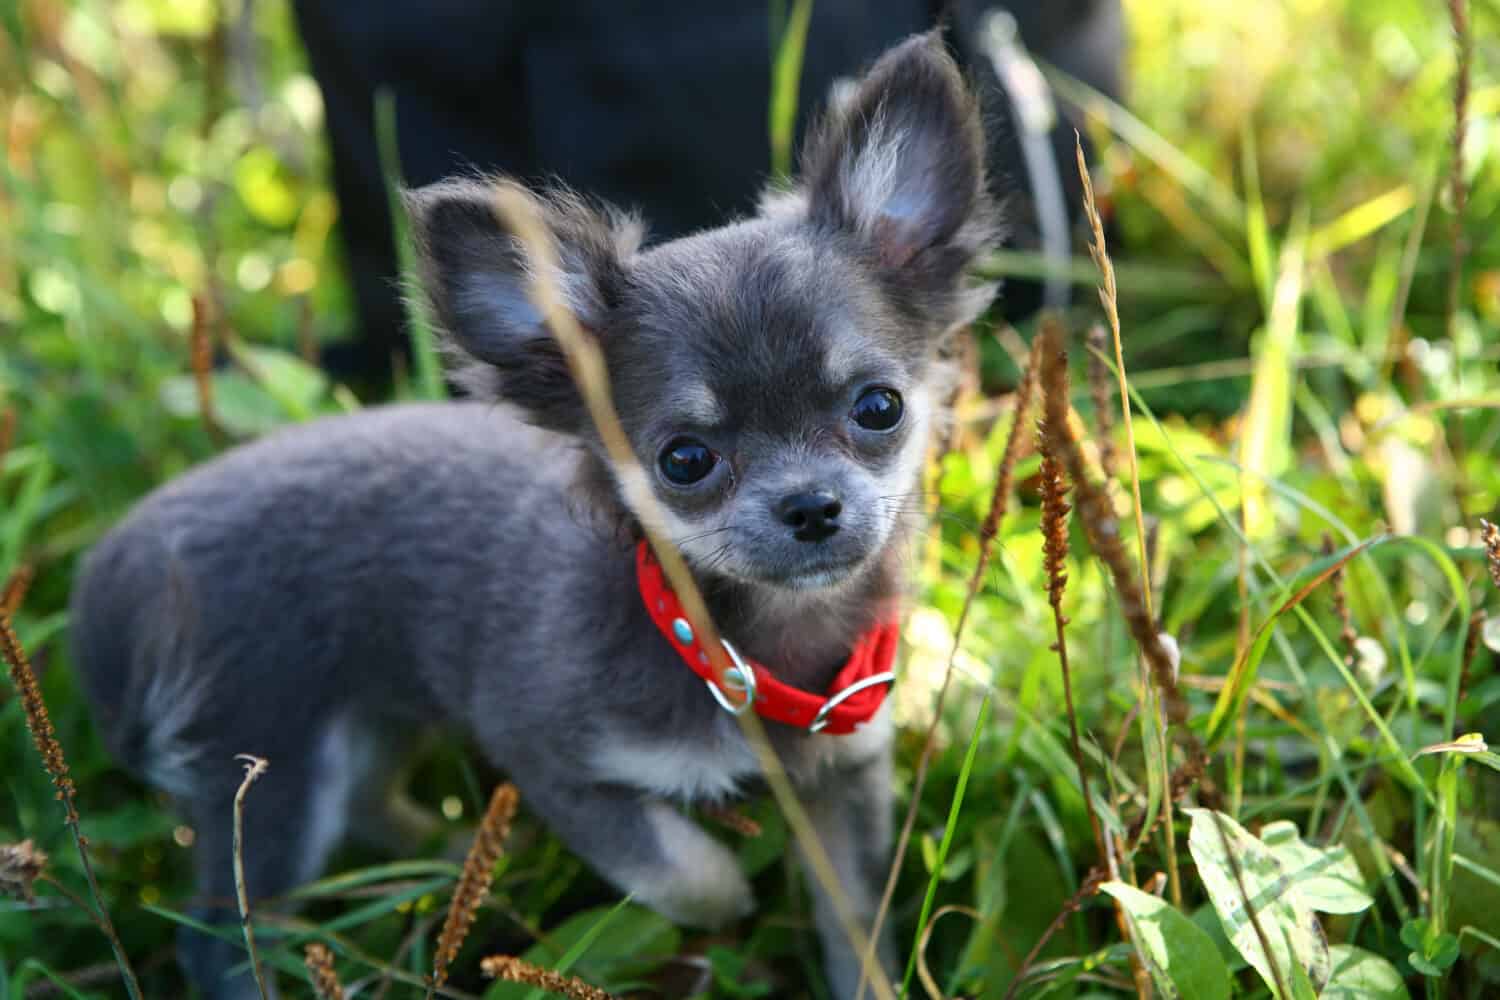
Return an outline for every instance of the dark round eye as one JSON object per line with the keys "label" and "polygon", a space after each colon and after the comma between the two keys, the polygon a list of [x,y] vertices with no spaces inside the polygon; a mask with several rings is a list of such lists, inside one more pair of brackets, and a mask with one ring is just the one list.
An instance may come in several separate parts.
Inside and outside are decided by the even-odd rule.
{"label": "dark round eye", "polygon": [[699,482],[711,472],[719,460],[719,456],[700,442],[689,438],[677,438],[670,442],[659,458],[660,467],[664,476],[672,483],[685,486]]}
{"label": "dark round eye", "polygon": [[855,403],[851,413],[852,419],[862,428],[875,431],[885,431],[894,428],[901,420],[903,413],[903,404],[900,396],[895,390],[887,388],[873,388],[864,392]]}

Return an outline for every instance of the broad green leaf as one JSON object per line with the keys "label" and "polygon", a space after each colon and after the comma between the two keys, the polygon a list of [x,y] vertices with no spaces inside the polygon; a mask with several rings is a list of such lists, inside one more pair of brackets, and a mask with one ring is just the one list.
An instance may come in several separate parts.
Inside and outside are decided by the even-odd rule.
{"label": "broad green leaf", "polygon": [[1302,841],[1294,823],[1283,820],[1267,824],[1261,831],[1261,839],[1286,871],[1301,899],[1314,911],[1329,913],[1353,913],[1362,911],[1373,903],[1373,899],[1365,889],[1358,867],[1348,849],[1341,845],[1325,849],[1316,848]]}
{"label": "broad green leaf", "polygon": [[1402,977],[1394,965],[1380,956],[1349,945],[1334,945],[1329,949],[1332,968],[1330,980],[1320,995],[1321,1000],[1409,1000],[1409,995]]}
{"label": "broad green leaf", "polygon": [[[1295,882],[1273,852],[1230,817],[1204,809],[1186,809],[1191,819],[1189,847],[1202,881],[1229,939],[1261,976],[1275,996],[1281,996],[1273,966],[1282,978],[1282,986],[1295,990],[1294,964],[1306,970],[1315,987],[1327,981],[1330,969],[1328,945],[1314,912],[1295,889]],[[1251,912],[1261,927],[1256,929]]]}
{"label": "broad green leaf", "polygon": [[1158,988],[1165,997],[1191,1000],[1226,1000],[1230,995],[1230,974],[1211,938],[1186,916],[1161,899],[1123,882],[1111,881],[1103,884],[1100,889],[1120,902],[1130,923],[1132,935],[1142,946],[1151,966],[1150,970]]}
{"label": "broad green leaf", "polygon": [[570,963],[576,971],[588,978],[604,981],[606,977],[617,978],[650,968],[678,951],[681,934],[669,920],[643,906],[629,904],[624,906],[601,907],[575,915],[548,933],[545,941],[532,947],[524,956],[527,960],[548,967],[557,967],[588,937],[587,948],[574,956]]}

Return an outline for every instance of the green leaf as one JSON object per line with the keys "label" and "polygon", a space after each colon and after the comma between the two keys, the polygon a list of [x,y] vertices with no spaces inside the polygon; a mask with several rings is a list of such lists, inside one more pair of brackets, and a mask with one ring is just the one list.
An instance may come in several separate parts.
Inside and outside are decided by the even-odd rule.
{"label": "green leaf", "polygon": [[593,982],[603,983],[624,978],[649,969],[678,951],[682,936],[675,926],[664,917],[640,905],[626,904],[592,909],[575,915],[547,933],[545,940],[529,949],[523,957],[536,964],[562,971],[575,967],[579,974]]}
{"label": "green leaf", "polygon": [[1373,904],[1373,898],[1366,890],[1357,865],[1348,849],[1341,845],[1325,849],[1316,848],[1302,841],[1295,824],[1284,820],[1267,824],[1261,831],[1261,840],[1281,864],[1294,884],[1294,890],[1311,909],[1319,912],[1344,914],[1360,912]]}
{"label": "green leaf", "polygon": [[1409,1000],[1409,995],[1401,974],[1392,963],[1377,955],[1349,945],[1335,945],[1330,948],[1332,967],[1330,981],[1320,995],[1320,1000]]}
{"label": "green leaf", "polygon": [[772,158],[772,175],[785,178],[791,172],[792,150],[803,60],[812,7],[812,0],[795,0],[775,53],[772,69],[772,90],[769,103],[768,126]]}
{"label": "green leaf", "polygon": [[[1315,987],[1327,981],[1330,969],[1328,945],[1311,907],[1296,890],[1296,883],[1273,852],[1230,817],[1204,809],[1186,809],[1192,821],[1188,845],[1203,883],[1228,937],[1276,995],[1281,995],[1272,966],[1282,976],[1282,987],[1295,989],[1294,964],[1306,970]],[[1261,926],[1257,932],[1246,902]]]}
{"label": "green leaf", "polygon": [[1230,974],[1211,938],[1186,916],[1161,899],[1123,882],[1112,881],[1102,884],[1101,889],[1120,903],[1128,918],[1133,938],[1141,943],[1149,961],[1153,978],[1162,994],[1170,998],[1182,997],[1191,1000],[1226,1000],[1230,995]]}
{"label": "green leaf", "polygon": [[1400,940],[1411,950],[1407,960],[1419,974],[1430,977],[1442,977],[1457,959],[1459,954],[1459,942],[1455,935],[1447,933],[1431,934],[1431,921],[1424,917],[1405,921],[1400,932]]}

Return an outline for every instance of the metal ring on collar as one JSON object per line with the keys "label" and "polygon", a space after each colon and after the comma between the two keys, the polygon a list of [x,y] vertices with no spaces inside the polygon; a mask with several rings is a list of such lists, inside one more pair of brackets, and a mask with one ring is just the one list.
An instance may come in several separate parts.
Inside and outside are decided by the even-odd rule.
{"label": "metal ring on collar", "polygon": [[[744,700],[737,704],[731,700],[713,679],[705,679],[705,683],[713,697],[722,708],[734,716],[742,715],[752,707],[756,699],[756,680],[753,668],[748,665],[728,639],[721,639],[722,647],[734,665],[724,671],[724,678],[727,684],[738,687],[744,694]],[[741,683],[735,685],[735,680]]]}
{"label": "metal ring on collar", "polygon": [[879,684],[893,684],[896,675],[890,671],[885,671],[863,679],[845,688],[828,699],[818,711],[808,728],[809,733],[817,733],[826,727],[829,715],[839,704],[860,691]]}

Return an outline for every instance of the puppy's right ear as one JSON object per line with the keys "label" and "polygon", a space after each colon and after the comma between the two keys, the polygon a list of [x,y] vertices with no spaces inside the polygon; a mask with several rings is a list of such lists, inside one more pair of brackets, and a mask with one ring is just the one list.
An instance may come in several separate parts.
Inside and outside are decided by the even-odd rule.
{"label": "puppy's right ear", "polygon": [[[468,361],[455,375],[473,394],[514,404],[531,423],[569,433],[582,433],[588,418],[562,352],[540,311],[533,304],[536,265],[522,242],[508,230],[496,212],[496,192],[509,181],[448,180],[403,194],[419,256],[423,289],[447,338],[449,351]],[[637,250],[641,235],[639,223],[589,204],[566,191],[533,198],[558,259],[558,271],[549,276],[582,326],[601,338],[608,338],[611,312],[624,278],[624,263]]]}

